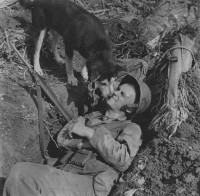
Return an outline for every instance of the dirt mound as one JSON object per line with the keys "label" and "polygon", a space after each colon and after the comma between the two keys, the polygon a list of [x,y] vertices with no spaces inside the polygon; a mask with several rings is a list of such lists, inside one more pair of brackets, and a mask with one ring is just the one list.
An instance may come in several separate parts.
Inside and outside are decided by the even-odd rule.
{"label": "dirt mound", "polygon": [[8,78],[1,74],[0,90],[1,100],[0,105],[1,109],[0,116],[0,121],[1,127],[0,132],[1,138],[1,142],[0,155],[1,153],[0,166],[1,164],[0,171],[1,177],[6,177],[12,165],[17,162],[22,161],[26,161],[41,162],[41,158],[40,153],[38,139],[38,130],[37,109],[30,95],[30,92],[27,92],[21,85],[16,83],[12,81]]}

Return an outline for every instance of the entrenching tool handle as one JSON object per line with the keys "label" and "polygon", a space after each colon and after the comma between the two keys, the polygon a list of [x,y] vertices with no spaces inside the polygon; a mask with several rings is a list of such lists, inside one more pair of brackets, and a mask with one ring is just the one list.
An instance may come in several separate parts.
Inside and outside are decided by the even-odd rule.
{"label": "entrenching tool handle", "polygon": [[12,47],[16,53],[17,53],[20,58],[28,68],[30,73],[31,73],[31,74],[35,79],[37,83],[38,84],[39,84],[44,92],[48,97],[55,105],[60,111],[64,117],[68,122],[73,119],[70,117],[72,116],[70,116],[60,103],[57,99],[55,95],[48,85],[44,82],[42,78],[33,70],[31,65],[27,62],[26,61],[21,55],[19,52],[12,43],[9,42]]}

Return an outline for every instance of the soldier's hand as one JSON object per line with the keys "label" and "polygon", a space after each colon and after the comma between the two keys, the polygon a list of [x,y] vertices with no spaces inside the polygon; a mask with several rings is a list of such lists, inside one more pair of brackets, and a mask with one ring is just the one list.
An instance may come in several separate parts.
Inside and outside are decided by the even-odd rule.
{"label": "soldier's hand", "polygon": [[85,137],[89,139],[91,138],[94,133],[94,130],[86,126],[85,125],[85,118],[83,117],[78,117],[78,120],[77,118],[76,122],[70,132],[71,136],[73,133],[79,135],[81,137]]}
{"label": "soldier's hand", "polygon": [[74,125],[75,121],[73,120],[72,120],[66,124],[61,130],[60,134],[59,135],[63,136],[61,137],[66,139],[71,138],[71,136],[70,132]]}

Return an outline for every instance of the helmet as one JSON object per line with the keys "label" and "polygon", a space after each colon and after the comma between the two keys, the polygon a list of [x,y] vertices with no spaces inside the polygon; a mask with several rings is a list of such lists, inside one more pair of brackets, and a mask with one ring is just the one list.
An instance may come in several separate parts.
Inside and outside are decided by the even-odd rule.
{"label": "helmet", "polygon": [[134,85],[134,86],[136,90],[136,99],[134,104],[126,106],[126,112],[130,114],[130,116],[135,116],[133,115],[138,114],[144,112],[149,106],[151,102],[151,92],[148,86],[143,81],[139,81],[132,76],[133,75],[127,74],[122,77],[122,78],[119,85],[126,84],[130,84]]}

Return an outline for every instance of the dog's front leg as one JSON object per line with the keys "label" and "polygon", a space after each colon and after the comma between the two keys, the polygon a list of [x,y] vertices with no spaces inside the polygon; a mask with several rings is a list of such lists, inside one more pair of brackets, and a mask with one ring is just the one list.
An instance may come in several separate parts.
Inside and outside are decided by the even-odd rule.
{"label": "dog's front leg", "polygon": [[46,33],[46,29],[44,29],[40,31],[39,36],[36,43],[34,58],[34,69],[39,75],[43,75],[43,72],[40,66],[40,62],[39,61],[40,57],[40,53],[44,38]]}
{"label": "dog's front leg", "polygon": [[68,84],[70,84],[74,86],[77,86],[78,84],[78,80],[74,77],[73,68],[72,60],[73,58],[73,48],[70,38],[69,40],[69,35],[66,33],[68,32],[66,32],[63,37],[65,46],[65,61],[66,69],[68,80]]}
{"label": "dog's front leg", "polygon": [[89,79],[88,69],[86,65],[87,60],[84,58],[82,60],[82,64],[81,68],[82,66],[81,74],[82,76],[85,80],[86,81],[90,80]]}
{"label": "dog's front leg", "polygon": [[73,69],[72,58],[69,58],[66,53],[65,61],[66,69],[68,80],[68,84],[72,84],[70,85],[76,86],[78,85],[78,81],[75,77],[73,71]]}
{"label": "dog's front leg", "polygon": [[52,30],[51,29],[52,41],[52,51],[54,55],[56,62],[64,64],[65,62],[63,58],[62,59],[58,53],[57,48],[58,41],[59,43],[60,36],[56,31]]}

